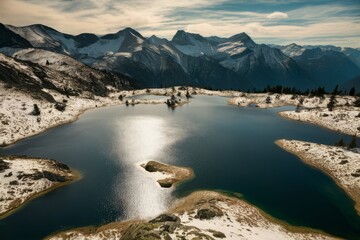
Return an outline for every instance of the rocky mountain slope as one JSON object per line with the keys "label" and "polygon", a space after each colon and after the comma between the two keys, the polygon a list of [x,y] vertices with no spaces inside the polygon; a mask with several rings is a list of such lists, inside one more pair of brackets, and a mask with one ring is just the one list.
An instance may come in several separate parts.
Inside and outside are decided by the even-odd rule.
{"label": "rocky mountain slope", "polygon": [[241,33],[228,38],[205,38],[198,34],[189,33],[182,31],[178,31],[173,38],[172,41],[175,47],[184,53],[194,56],[209,56],[218,61],[224,67],[233,71],[243,78],[253,83],[253,85],[259,88],[263,88],[269,85],[278,85],[293,86],[301,88],[305,87],[314,87],[306,72],[301,69],[292,59],[284,54],[279,50],[263,44],[259,45],[254,42],[246,33]]}
{"label": "rocky mountain slope", "polygon": [[25,91],[36,97],[44,98],[51,101],[51,99],[44,89],[51,89],[65,95],[70,95],[88,97],[95,95],[102,96],[106,96],[111,89],[126,89],[131,88],[127,77],[117,75],[96,70],[85,65],[75,60],[68,56],[40,49],[27,48],[14,53],[14,58],[0,54],[0,82],[5,83],[7,87],[14,87],[20,90]]}
{"label": "rocky mountain slope", "polygon": [[300,67],[308,72],[310,77],[315,80],[317,85],[327,87],[330,89],[336,85],[340,85],[360,75],[360,68],[340,49],[333,46],[324,47],[318,47],[300,46],[296,44],[292,44],[285,46],[277,46],[282,52],[288,56],[293,58]]}

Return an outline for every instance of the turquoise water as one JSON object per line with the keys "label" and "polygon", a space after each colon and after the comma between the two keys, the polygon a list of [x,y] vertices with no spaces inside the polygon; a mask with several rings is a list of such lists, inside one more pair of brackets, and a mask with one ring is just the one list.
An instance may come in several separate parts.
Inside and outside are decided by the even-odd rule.
{"label": "turquoise water", "polygon": [[[103,224],[113,221],[134,218],[151,218],[166,209],[174,197],[179,197],[200,189],[215,189],[242,193],[245,199],[275,217],[295,225],[315,228],[350,239],[360,239],[360,217],[355,213],[353,201],[327,176],[317,170],[304,165],[299,159],[283,150],[274,144],[275,140],[283,138],[316,142],[326,144],[332,144],[342,138],[349,143],[350,137],[309,124],[283,119],[276,113],[293,107],[269,109],[242,108],[226,105],[227,98],[211,96],[197,96],[191,99],[191,103],[175,109],[167,108],[166,104],[154,105],[118,106],[89,110],[78,121],[52,129],[40,135],[21,141],[14,145],[1,149],[0,154],[13,154],[52,158],[65,163],[84,174],[82,179],[65,187],[58,189],[32,201],[20,210],[0,221],[1,239],[37,239],[42,238],[56,231],[82,226]],[[161,189],[148,174],[138,167],[140,163],[151,160],[192,167],[197,175],[194,179],[179,186],[175,191],[170,189]]]}

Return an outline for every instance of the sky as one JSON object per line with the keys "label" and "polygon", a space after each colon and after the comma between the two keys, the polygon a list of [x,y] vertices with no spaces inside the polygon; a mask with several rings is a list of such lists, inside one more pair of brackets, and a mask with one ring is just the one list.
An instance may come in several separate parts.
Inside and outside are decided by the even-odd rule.
{"label": "sky", "polygon": [[132,27],[146,37],[153,35],[170,39],[179,29],[200,34],[204,36],[213,36],[228,37],[244,31],[258,43],[283,44],[297,43],[303,45],[332,45],[352,47],[360,47],[360,0],[254,0],[250,1],[238,0],[135,0],[128,1],[117,0],[0,0],[0,23],[22,26],[40,23],[51,27],[59,31],[75,35],[86,32],[98,34],[114,33],[126,27]]}

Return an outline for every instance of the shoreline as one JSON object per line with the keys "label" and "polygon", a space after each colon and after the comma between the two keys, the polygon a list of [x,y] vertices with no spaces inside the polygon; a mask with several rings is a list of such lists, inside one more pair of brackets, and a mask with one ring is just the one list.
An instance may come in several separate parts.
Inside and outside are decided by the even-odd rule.
{"label": "shoreline", "polygon": [[[228,101],[228,105],[243,107],[248,107],[249,104],[253,104],[258,105],[254,108],[264,109],[287,106],[296,106],[296,99],[291,99],[290,94],[281,94],[245,93],[234,91],[215,91],[198,88],[194,88],[190,87],[185,90],[180,87],[175,87],[175,92],[172,91],[172,88],[164,88],[142,89],[129,91],[125,90],[110,94],[108,97],[100,97],[96,100],[77,97],[71,97],[72,104],[68,106],[73,107],[78,101],[82,102],[86,107],[78,109],[75,108],[70,110],[70,113],[65,110],[64,114],[69,114],[68,119],[65,119],[43,128],[39,131],[24,133],[26,136],[17,137],[14,141],[7,142],[4,140],[5,144],[0,143],[0,147],[7,147],[20,141],[40,134],[46,131],[59,126],[75,122],[79,119],[82,114],[89,110],[106,107],[125,105],[125,101],[129,100],[129,106],[140,104],[167,104],[163,101],[168,98],[173,94],[180,92],[183,98],[188,90],[191,95],[201,95],[225,97],[230,98]],[[349,131],[349,128],[344,128],[334,127],[335,120],[330,121],[326,124],[320,123],[323,119],[319,116],[316,121],[309,119],[300,119],[300,117],[308,113],[304,112],[297,113],[294,111],[282,111],[277,113],[282,117],[291,120],[310,123],[330,130],[335,131],[349,135],[360,135],[360,130],[356,130],[354,125]],[[135,99],[133,103],[131,97],[142,95],[147,95],[164,96],[164,99],[157,100],[147,99]],[[312,101],[304,104],[304,108],[308,109],[314,106],[317,106],[319,99],[315,97]],[[268,104],[264,102],[265,96],[272,96],[274,103]],[[173,107],[181,106],[190,102],[191,101],[182,99],[183,101]],[[312,111],[316,114],[324,110],[326,105],[323,100],[320,111]],[[342,96],[338,98],[342,101],[349,101],[347,100],[352,97]],[[57,93],[53,93],[55,98],[60,99],[65,97]],[[122,102],[118,98],[119,95],[123,95],[124,98]],[[297,118],[288,116],[291,114],[298,114]],[[342,123],[343,126],[350,125],[347,121],[346,123]],[[353,108],[355,113],[358,108]],[[278,100],[276,100],[276,96],[280,96]],[[342,109],[349,112],[349,109]],[[4,135],[5,140],[8,135]],[[336,107],[337,109],[341,109],[341,107]],[[74,116],[70,115],[74,112]],[[351,119],[356,116],[351,116]],[[309,116],[313,118],[315,116]],[[335,112],[339,110],[334,110]]]}
{"label": "shoreline", "polygon": [[[104,102],[100,101],[98,106],[90,106],[86,108],[79,110],[79,112],[73,116],[73,118],[67,121],[62,122],[58,122],[57,124],[44,129],[43,130],[32,135],[27,136],[23,138],[18,139],[14,142],[8,144],[4,147],[14,144],[19,141],[38,135],[46,131],[64,124],[68,124],[77,121],[80,117],[84,113],[89,110],[92,110],[97,108],[115,106],[123,105],[125,101],[120,101],[116,99],[112,99],[107,97]],[[27,200],[22,204],[12,210],[8,213],[3,214],[7,216],[17,210],[18,210],[32,200],[49,192],[59,187],[64,186],[80,179],[82,179],[78,178],[65,183],[59,184],[50,188],[39,193],[35,194]],[[214,95],[222,97],[232,97],[230,96],[224,96],[219,90],[218,93],[219,95],[213,93],[209,94],[201,92],[196,95],[210,95],[210,96]],[[282,227],[286,222],[279,220],[274,218],[269,215],[270,219],[271,217],[270,222],[275,222],[272,220],[277,220]],[[262,211],[266,216],[266,213],[252,205],[255,208],[259,211]],[[157,94],[151,93],[145,93],[148,95],[155,95]],[[140,93],[132,96],[143,95]],[[5,217],[0,216],[0,220]],[[294,226],[288,224],[291,228]],[[197,192],[194,192],[189,195],[191,195]],[[234,94],[233,92],[228,94]],[[281,107],[280,105],[275,107]],[[150,104],[155,104],[153,103],[147,103]],[[110,100],[114,102],[110,102]],[[189,180],[191,180],[191,176],[190,178]],[[173,185],[177,185],[176,183]],[[96,229],[100,229],[100,227]],[[163,90],[167,89],[160,89]],[[332,130],[334,129],[329,129]]]}
{"label": "shoreline", "polygon": [[[125,101],[128,100],[129,102],[129,106],[132,106],[140,104],[162,104],[166,105],[166,101],[170,96],[162,94],[152,93],[146,93],[146,89],[139,89],[141,90],[125,91],[120,91],[116,93],[112,93],[107,97],[100,97],[96,100],[80,97],[76,97],[72,96],[66,100],[73,100],[74,105],[79,101],[83,101],[88,103],[89,105],[83,108],[75,109],[75,114],[67,119],[61,120],[38,131],[28,133],[24,136],[19,137],[13,141],[7,142],[5,141],[0,143],[0,148],[4,148],[23,140],[39,135],[53,128],[59,127],[59,126],[72,123],[77,121],[80,117],[83,114],[87,111],[99,108],[114,106],[126,105]],[[147,99],[136,99],[132,105],[131,101],[131,97],[142,95],[163,95],[164,99],[157,100]],[[191,102],[191,101],[182,99],[182,101],[174,106],[170,106],[174,108],[180,107]],[[172,88],[156,88],[151,91],[166,91]],[[53,93],[55,98],[62,98],[67,99],[63,95],[59,95],[58,93]],[[125,93],[126,95],[123,100],[122,102],[116,97]],[[65,110],[63,114],[69,113],[69,110]],[[40,101],[38,100],[30,99],[33,102]],[[177,91],[185,92],[185,90],[179,90]],[[3,138],[8,138],[5,134]],[[49,104],[48,102],[42,103],[45,104]],[[28,115],[28,117],[34,117],[32,116]],[[71,107],[72,105],[68,105]]]}
{"label": "shoreline", "polygon": [[73,178],[63,183],[58,183],[54,185],[48,189],[46,189],[33,195],[27,199],[22,203],[16,207],[5,212],[1,214],[0,215],[0,220],[4,219],[9,216],[15,213],[25,207],[29,204],[34,200],[45,195],[50,192],[57,190],[57,189],[68,185],[78,181],[82,179],[83,175],[79,172],[75,170],[72,170],[72,174],[75,176]]}
{"label": "shoreline", "polygon": [[[349,198],[350,198],[355,202],[354,207],[359,216],[360,214],[360,185],[356,187],[357,186],[350,187],[344,184],[339,177],[335,175],[333,171],[330,170],[330,169],[319,163],[315,160],[303,153],[299,150],[298,151],[293,148],[289,147],[286,146],[283,139],[279,140],[275,140],[275,144],[284,150],[298,157],[302,162],[311,167],[324,173],[328,176],[335,182],[337,186],[343,190]],[[308,143],[306,142],[302,142],[306,144]],[[284,141],[288,141],[290,140],[286,140]],[[360,153],[359,156],[360,158]]]}
{"label": "shoreline", "polygon": [[[320,121],[310,120],[307,119],[303,120],[299,119],[301,118],[300,114],[302,113],[297,114],[300,115],[296,118],[294,117],[296,116],[290,117],[289,113],[290,114],[296,114],[294,111],[282,111],[277,113],[279,115],[283,118],[288,120],[301,122],[303,123],[307,123],[329,130],[344,134],[351,136],[357,135],[355,136],[360,136],[360,130],[348,129],[343,129],[335,127],[333,127],[337,125],[334,120],[333,124],[326,124]],[[360,129],[360,124],[359,127]]]}
{"label": "shoreline", "polygon": [[[289,112],[291,111],[281,111],[276,113],[282,118],[290,121],[294,121],[299,122],[305,124],[313,125],[328,131],[335,132],[342,134],[349,135],[347,136],[352,136],[355,134],[348,132],[342,131],[338,129],[328,127],[319,123],[315,122],[308,121],[304,121],[297,119],[291,118],[281,113]],[[360,135],[358,136],[359,138],[360,136]]]}
{"label": "shoreline", "polygon": [[360,109],[359,107],[351,106],[348,102],[354,102],[356,98],[351,96],[337,96],[337,105],[333,111],[328,111],[327,105],[329,101],[329,95],[327,95],[322,99],[318,97],[310,97],[299,95],[294,98],[293,95],[287,94],[271,94],[267,93],[247,94],[243,93],[241,97],[235,97],[228,100],[228,104],[239,107],[249,107],[249,105],[255,105],[254,108],[264,109],[282,107],[287,106],[291,106],[295,107],[299,105],[303,108],[298,112],[294,110],[292,111],[281,111],[277,113],[282,117],[290,120],[309,123],[334,131],[349,135],[360,135],[360,125],[356,119]]}
{"label": "shoreline", "polygon": [[[44,189],[37,192],[36,191],[36,188],[31,190],[36,193],[23,197],[18,197],[13,199],[9,204],[3,206],[8,206],[8,209],[1,213],[0,214],[0,220],[4,219],[14,213],[20,210],[25,207],[34,200],[44,195],[57,189],[75,182],[81,179],[83,175],[79,171],[71,169],[67,170],[61,169],[60,167],[56,168],[49,164],[58,164],[65,165],[60,162],[45,158],[37,158],[25,156],[12,156],[9,155],[5,156],[0,156],[0,158],[7,158],[9,159],[4,161],[32,161],[41,166],[47,165],[44,169],[39,172],[44,176],[44,172],[49,172],[53,174],[58,174],[66,179],[64,182],[58,181],[52,182],[54,181],[50,180],[50,186],[44,186]],[[20,169],[22,173],[30,175],[29,170],[27,173],[25,169]],[[31,183],[30,187],[36,184],[34,182],[27,182],[28,186]],[[47,178],[43,177],[34,181],[41,181]],[[11,173],[15,171],[11,168],[10,168]],[[2,188],[7,184],[2,183]],[[6,189],[6,188],[0,190],[2,191]],[[50,170],[51,167],[54,170]],[[52,171],[57,171],[56,173]]]}
{"label": "shoreline", "polygon": [[113,222],[98,226],[88,226],[54,232],[45,238],[56,240],[65,238],[68,239],[106,239],[110,238],[115,239],[135,239],[126,237],[133,236],[143,239],[148,239],[145,237],[155,236],[159,237],[153,239],[178,239],[182,237],[189,239],[196,237],[200,239],[217,239],[221,238],[232,239],[251,239],[254,237],[265,239],[271,237],[275,239],[340,239],[325,232],[307,227],[299,226],[293,226],[286,222],[275,218],[243,199],[221,193],[215,191],[202,190],[195,191],[184,197],[175,200],[170,208],[162,214],[150,220],[129,220]]}

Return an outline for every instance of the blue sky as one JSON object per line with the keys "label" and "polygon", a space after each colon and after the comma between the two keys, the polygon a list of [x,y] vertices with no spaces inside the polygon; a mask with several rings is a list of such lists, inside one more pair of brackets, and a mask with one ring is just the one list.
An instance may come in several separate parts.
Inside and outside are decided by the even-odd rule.
{"label": "blue sky", "polygon": [[153,34],[170,39],[178,29],[199,33],[204,36],[210,36],[214,35],[226,37],[242,32],[248,33],[256,42],[261,43],[288,44],[294,42],[301,44],[331,44],[341,46],[360,47],[360,0],[254,0],[250,1],[240,0],[184,0],[180,1],[162,0],[134,0],[130,1],[114,0],[0,0],[0,22],[20,26],[38,23],[45,24],[63,32],[74,34],[89,32],[100,34],[115,32],[126,27],[132,27],[145,36],[149,36]]}

